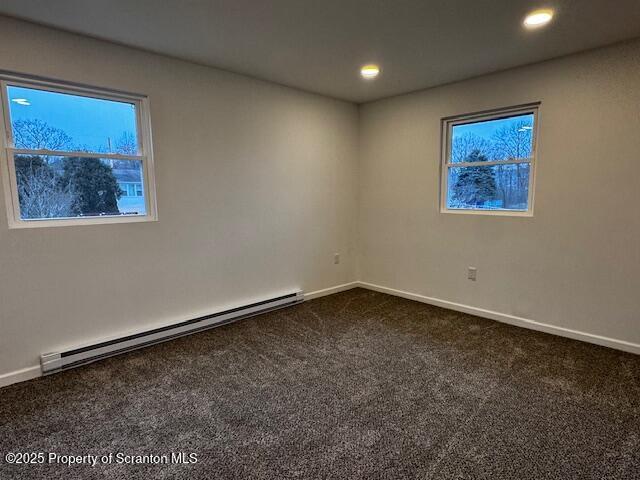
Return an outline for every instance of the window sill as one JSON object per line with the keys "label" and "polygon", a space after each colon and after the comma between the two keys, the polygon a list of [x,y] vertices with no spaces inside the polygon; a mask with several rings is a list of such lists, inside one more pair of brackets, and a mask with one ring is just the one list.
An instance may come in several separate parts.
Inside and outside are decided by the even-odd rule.
{"label": "window sill", "polygon": [[500,216],[525,217],[533,217],[533,211],[502,210],[488,210],[460,209],[451,209],[441,208],[440,211],[441,214],[468,215]]}
{"label": "window sill", "polygon": [[39,228],[56,227],[77,226],[130,223],[153,222],[158,221],[157,216],[148,215],[146,216],[132,216],[128,217],[116,216],[110,216],[86,218],[52,219],[32,220],[22,221],[9,220],[9,229],[20,229]]}

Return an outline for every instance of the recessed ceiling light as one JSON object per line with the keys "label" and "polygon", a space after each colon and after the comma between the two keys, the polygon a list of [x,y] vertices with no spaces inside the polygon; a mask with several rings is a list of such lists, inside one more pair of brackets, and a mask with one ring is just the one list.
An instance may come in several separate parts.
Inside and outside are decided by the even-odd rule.
{"label": "recessed ceiling light", "polygon": [[545,25],[550,22],[553,17],[553,11],[549,9],[540,9],[530,13],[525,17],[524,22],[525,27],[530,28],[537,28]]}
{"label": "recessed ceiling light", "polygon": [[360,73],[361,71],[361,76],[366,79],[372,79],[377,77],[380,71],[380,69],[377,65],[371,64],[370,64],[362,67]]}

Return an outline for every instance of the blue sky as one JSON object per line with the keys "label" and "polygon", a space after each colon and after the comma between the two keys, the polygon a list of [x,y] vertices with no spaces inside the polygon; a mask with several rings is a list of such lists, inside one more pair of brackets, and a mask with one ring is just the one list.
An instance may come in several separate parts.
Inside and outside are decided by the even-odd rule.
{"label": "blue sky", "polygon": [[527,114],[506,118],[459,125],[454,125],[452,134],[454,138],[468,133],[472,133],[487,140],[491,140],[491,138],[495,132],[507,126],[512,126],[517,123],[523,121],[527,122],[531,126],[533,126],[534,118],[533,114]]}
{"label": "blue sky", "polygon": [[113,145],[126,132],[136,136],[136,121],[135,108],[133,104],[65,94],[14,86],[8,86],[8,92],[11,118],[12,122],[17,120],[38,119],[45,122],[51,126],[62,130],[73,139],[73,145],[83,146],[100,151],[106,151],[109,137]]}

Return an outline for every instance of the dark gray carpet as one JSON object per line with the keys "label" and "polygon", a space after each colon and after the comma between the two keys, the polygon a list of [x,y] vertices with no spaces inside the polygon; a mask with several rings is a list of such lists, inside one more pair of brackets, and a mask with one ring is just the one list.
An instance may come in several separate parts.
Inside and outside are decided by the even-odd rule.
{"label": "dark gray carpet", "polygon": [[361,289],[356,289],[111,359],[68,372],[0,389],[0,452],[50,452],[76,455],[197,453],[198,463],[187,465],[100,465],[96,466],[8,465],[0,459],[0,479],[138,478],[227,479],[329,478],[336,479],[625,479],[640,478],[640,357],[503,324]]}

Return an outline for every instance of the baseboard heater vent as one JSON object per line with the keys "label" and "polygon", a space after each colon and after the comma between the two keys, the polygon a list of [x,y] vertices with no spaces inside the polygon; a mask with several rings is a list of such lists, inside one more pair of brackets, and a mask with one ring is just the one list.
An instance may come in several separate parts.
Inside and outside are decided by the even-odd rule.
{"label": "baseboard heater vent", "polygon": [[63,352],[48,353],[41,355],[41,369],[44,374],[49,374],[64,370],[122,353],[190,334],[230,323],[259,314],[304,302],[304,294],[300,291],[219,312],[170,325],[86,346],[80,347]]}

